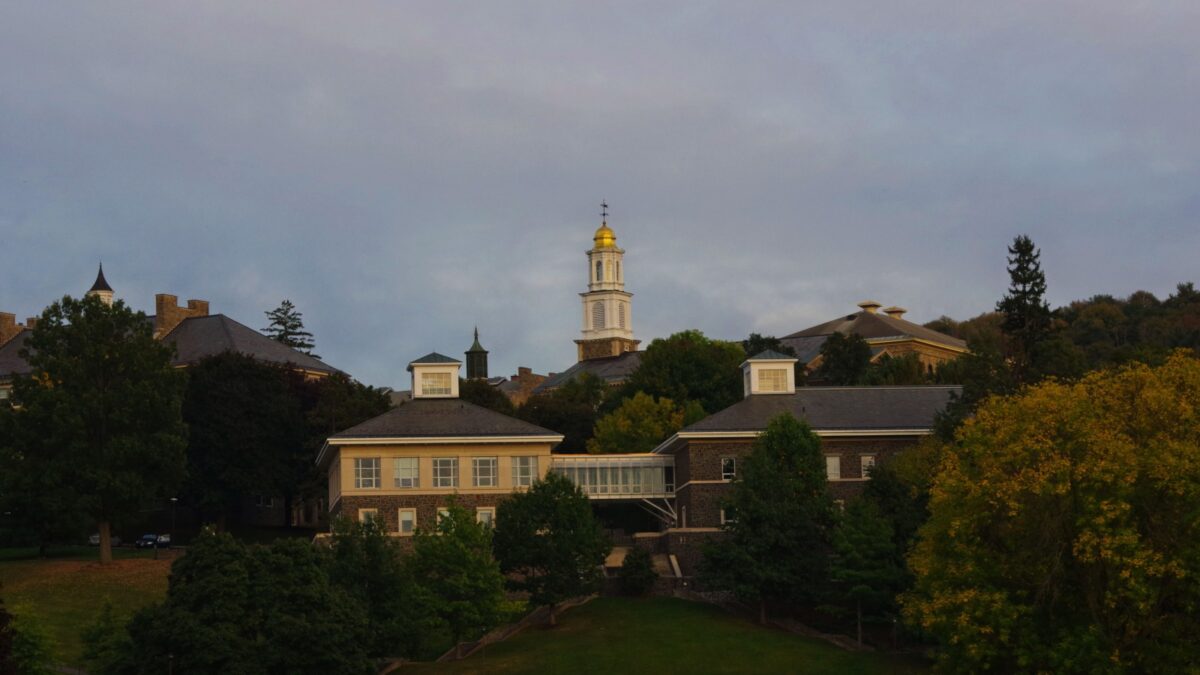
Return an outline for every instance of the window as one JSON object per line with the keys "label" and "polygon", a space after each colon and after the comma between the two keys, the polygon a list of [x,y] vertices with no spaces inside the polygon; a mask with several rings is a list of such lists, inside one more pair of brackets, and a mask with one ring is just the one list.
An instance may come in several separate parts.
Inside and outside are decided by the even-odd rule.
{"label": "window", "polygon": [[831,481],[840,480],[841,476],[840,461],[840,456],[826,456],[827,479]]}
{"label": "window", "polygon": [[372,508],[358,509],[358,518],[360,523],[377,522],[378,518],[378,509]]}
{"label": "window", "polygon": [[414,534],[416,525],[416,510],[411,508],[402,508],[398,510],[398,533],[405,536]]}
{"label": "window", "polygon": [[722,479],[726,481],[732,481],[736,475],[736,458],[730,457],[723,457],[721,460],[721,465]]}
{"label": "window", "polygon": [[488,527],[493,527],[495,520],[495,513],[496,509],[493,507],[478,507],[476,510],[476,518],[477,522]]}
{"label": "window", "polygon": [[761,369],[758,374],[759,378],[759,390],[765,392],[782,392],[786,391],[786,369]]}
{"label": "window", "polygon": [[373,458],[354,458],[354,487],[357,489],[371,489],[380,487],[381,472],[381,459],[377,457]]}
{"label": "window", "polygon": [[0,400],[5,400],[9,398],[10,394],[10,390],[6,388],[0,388]]}
{"label": "window", "polygon": [[512,457],[512,483],[513,487],[527,487],[532,485],[537,476],[537,456],[529,456],[525,457]]}
{"label": "window", "polygon": [[626,328],[626,311],[625,302],[618,303],[618,323],[619,327],[623,329]]}
{"label": "window", "polygon": [[862,455],[860,458],[861,474],[863,478],[868,478],[875,465],[875,455]]}
{"label": "window", "polygon": [[720,521],[722,525],[736,522],[736,510],[732,507],[725,507],[720,510]]}
{"label": "window", "polygon": [[451,373],[435,373],[423,372],[421,375],[421,390],[423,395],[449,395],[452,393],[451,386]]}
{"label": "window", "polygon": [[394,459],[394,486],[398,488],[415,488],[419,487],[419,459],[414,457],[405,457]]}
{"label": "window", "polygon": [[597,282],[603,281],[603,269],[601,261],[596,261],[595,266],[595,277]]}
{"label": "window", "polygon": [[440,507],[437,510],[437,524],[440,526],[445,520],[449,518],[450,512],[448,508]]}
{"label": "window", "polygon": [[458,487],[458,458],[433,458],[433,479],[434,487],[441,488],[453,488]]}
{"label": "window", "polygon": [[472,459],[472,483],[474,487],[497,487],[498,483],[498,460],[494,457],[481,457]]}
{"label": "window", "polygon": [[592,324],[593,329],[603,329],[605,326],[605,309],[602,302],[594,302],[592,309]]}

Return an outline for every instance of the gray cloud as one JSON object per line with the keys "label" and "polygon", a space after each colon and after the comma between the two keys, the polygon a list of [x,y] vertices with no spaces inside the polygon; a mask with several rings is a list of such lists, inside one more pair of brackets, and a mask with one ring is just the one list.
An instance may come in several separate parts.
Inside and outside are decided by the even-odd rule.
{"label": "gray cloud", "polygon": [[1024,231],[1041,244],[1053,302],[1144,288],[1163,295],[1196,270],[1200,138],[1194,119],[1200,103],[1200,12],[1194,3],[959,3],[942,0],[911,3],[579,3],[169,3],[8,2],[0,17],[0,310],[33,315],[52,297],[85,290],[100,256],[119,295],[150,311],[155,291],[209,299],[217,310],[259,328],[263,311],[287,296],[300,306],[326,360],[373,384],[403,384],[406,360],[433,349],[458,354],[478,323],[495,372],[563,370],[573,359],[585,258],[600,197],[609,199],[635,299],[636,332],[645,340],[691,326],[721,337],[790,332],[846,311],[864,296],[907,306],[916,320],[986,311],[1004,290],[1004,245]]}

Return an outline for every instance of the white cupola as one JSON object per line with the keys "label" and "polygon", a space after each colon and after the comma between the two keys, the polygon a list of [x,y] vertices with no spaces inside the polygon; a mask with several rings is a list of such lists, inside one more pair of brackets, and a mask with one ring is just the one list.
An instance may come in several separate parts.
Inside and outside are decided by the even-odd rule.
{"label": "white cupola", "polygon": [[749,358],[741,364],[744,383],[744,396],[761,395],[794,394],[796,390],[795,377],[795,365],[799,359],[771,350],[767,350]]}
{"label": "white cupola", "polygon": [[434,352],[409,363],[407,370],[412,374],[412,399],[439,398],[459,398],[459,372],[462,362],[447,356]]}

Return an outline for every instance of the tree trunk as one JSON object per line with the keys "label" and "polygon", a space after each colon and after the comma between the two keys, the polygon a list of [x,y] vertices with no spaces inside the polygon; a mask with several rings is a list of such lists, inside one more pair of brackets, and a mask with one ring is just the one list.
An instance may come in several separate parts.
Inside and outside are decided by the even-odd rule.
{"label": "tree trunk", "polygon": [[110,530],[110,523],[106,521],[101,521],[98,525],[99,534],[100,564],[110,564],[112,561],[112,550]]}
{"label": "tree trunk", "polygon": [[759,623],[764,626],[767,625],[767,620],[766,601],[765,597],[761,597],[759,604]]}
{"label": "tree trunk", "polygon": [[861,647],[863,642],[862,635],[862,621],[861,600],[856,601],[856,616],[857,638],[857,644]]}
{"label": "tree trunk", "polygon": [[551,603],[549,606],[549,625],[553,626],[557,626],[556,611],[557,607],[557,603]]}

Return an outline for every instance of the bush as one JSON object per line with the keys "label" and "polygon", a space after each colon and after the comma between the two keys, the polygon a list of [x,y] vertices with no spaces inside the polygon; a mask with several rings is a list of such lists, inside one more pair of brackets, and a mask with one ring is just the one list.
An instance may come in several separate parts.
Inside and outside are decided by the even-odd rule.
{"label": "bush", "polygon": [[18,610],[18,614],[14,616],[11,625],[12,662],[16,665],[15,672],[25,675],[48,675],[52,674],[51,641],[39,623],[34,620],[27,611]]}
{"label": "bush", "polygon": [[641,596],[647,594],[653,587],[658,577],[657,573],[654,569],[650,553],[645,549],[635,546],[627,554],[618,573],[620,587],[623,593],[633,596]]}
{"label": "bush", "polygon": [[85,628],[82,634],[84,645],[84,658],[90,670],[97,673],[119,673],[126,669],[132,669],[132,665],[129,661],[134,649],[124,622],[115,616],[111,602],[106,601],[101,613],[94,623]]}

